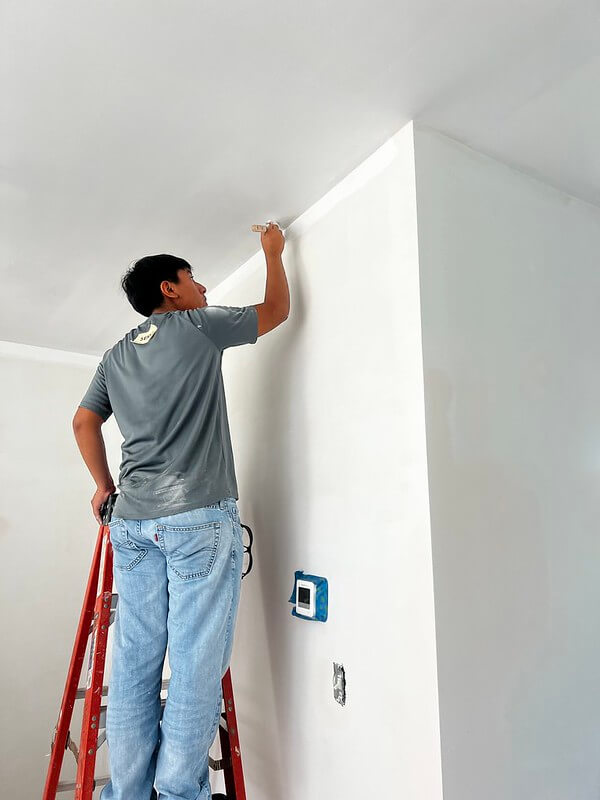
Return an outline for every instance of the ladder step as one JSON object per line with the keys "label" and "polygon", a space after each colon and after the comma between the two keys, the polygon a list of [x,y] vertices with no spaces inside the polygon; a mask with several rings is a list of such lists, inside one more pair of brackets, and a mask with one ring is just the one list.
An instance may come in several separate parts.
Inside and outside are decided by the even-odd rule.
{"label": "ladder step", "polygon": [[217,771],[225,769],[231,767],[231,758],[222,758],[215,760],[209,754],[209,765],[213,771]]}
{"label": "ladder step", "polygon": [[[75,791],[76,787],[76,782],[58,782],[56,791],[58,792]],[[109,776],[103,776],[94,779],[94,788],[105,785],[110,780]]]}
{"label": "ladder step", "polygon": [[[84,688],[77,688],[75,699],[84,699],[87,690]],[[170,678],[166,678],[161,681],[161,691],[169,688]],[[102,691],[102,696],[106,696],[108,693],[108,686],[103,684]]]}

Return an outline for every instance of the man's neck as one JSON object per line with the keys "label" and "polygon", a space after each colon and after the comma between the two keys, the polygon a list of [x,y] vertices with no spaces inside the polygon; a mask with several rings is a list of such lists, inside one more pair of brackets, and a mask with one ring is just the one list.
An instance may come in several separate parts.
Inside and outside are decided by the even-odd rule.
{"label": "man's neck", "polygon": [[153,310],[152,314],[162,314],[166,313],[170,311],[177,310],[176,308],[172,308],[160,307]]}

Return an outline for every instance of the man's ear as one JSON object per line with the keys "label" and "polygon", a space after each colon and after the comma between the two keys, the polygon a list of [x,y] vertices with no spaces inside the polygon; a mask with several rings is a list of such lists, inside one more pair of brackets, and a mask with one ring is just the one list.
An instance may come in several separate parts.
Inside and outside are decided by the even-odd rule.
{"label": "man's ear", "polygon": [[161,282],[160,287],[161,292],[164,296],[171,297],[173,292],[169,281],[165,280]]}

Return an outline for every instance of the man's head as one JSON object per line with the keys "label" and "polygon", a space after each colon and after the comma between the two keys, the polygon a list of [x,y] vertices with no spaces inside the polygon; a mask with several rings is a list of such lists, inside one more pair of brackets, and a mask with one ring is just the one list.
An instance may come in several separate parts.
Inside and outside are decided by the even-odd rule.
{"label": "man's head", "polygon": [[167,254],[148,255],[137,260],[128,270],[122,278],[121,285],[134,309],[147,318],[155,311],[160,312],[191,309],[208,306],[205,295],[206,287],[194,280],[190,264],[182,258]]}

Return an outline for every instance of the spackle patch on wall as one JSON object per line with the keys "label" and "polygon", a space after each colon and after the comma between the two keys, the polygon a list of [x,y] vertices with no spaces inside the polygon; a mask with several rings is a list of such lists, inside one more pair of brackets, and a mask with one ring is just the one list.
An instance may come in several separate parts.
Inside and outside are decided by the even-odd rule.
{"label": "spackle patch on wall", "polygon": [[335,662],[333,664],[333,688],[334,698],[340,705],[344,706],[346,701],[346,683],[345,670],[343,664],[339,664]]}

